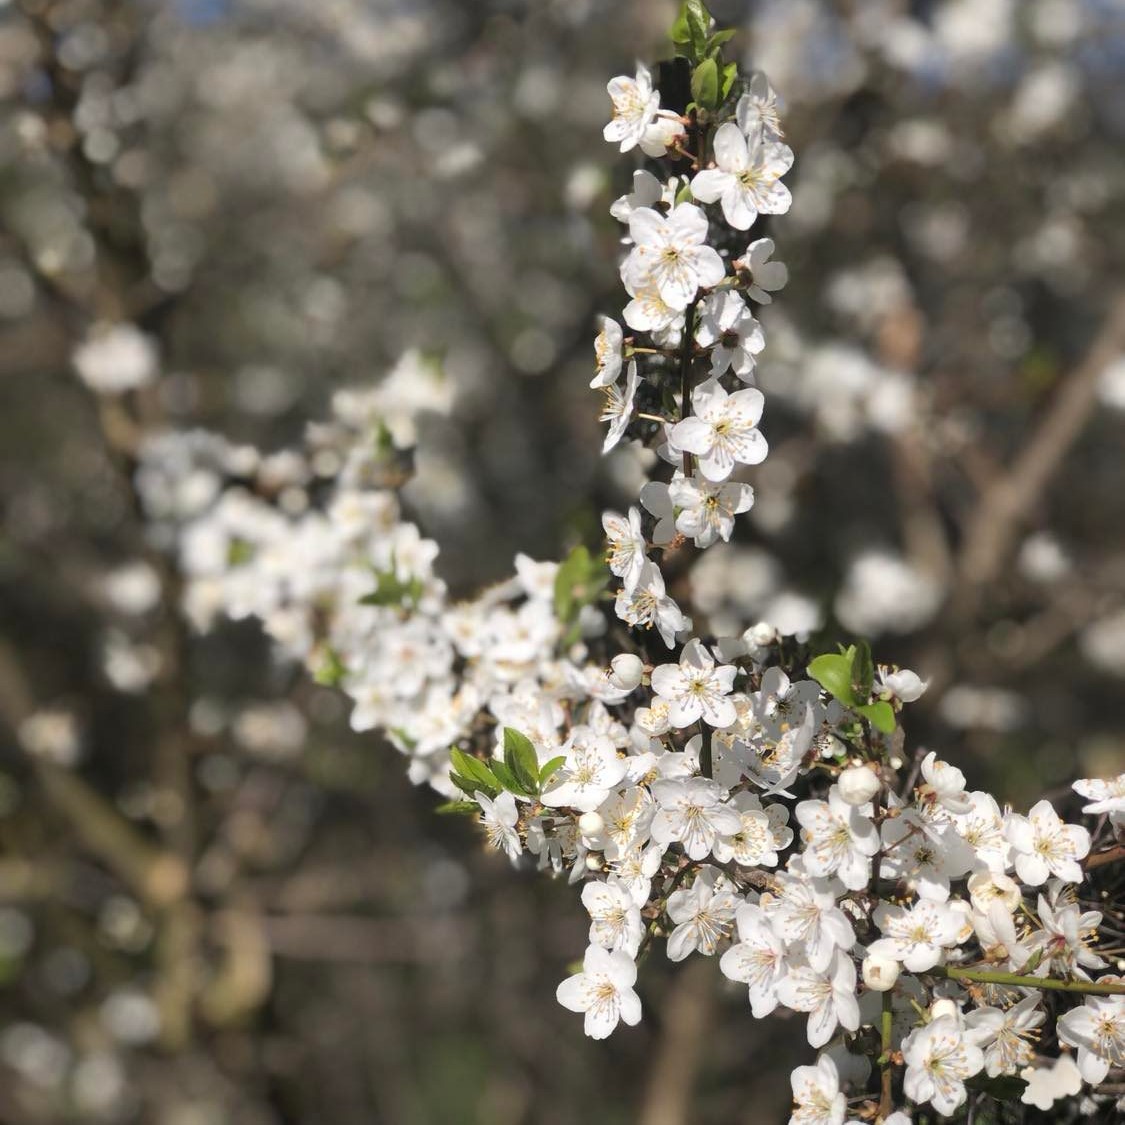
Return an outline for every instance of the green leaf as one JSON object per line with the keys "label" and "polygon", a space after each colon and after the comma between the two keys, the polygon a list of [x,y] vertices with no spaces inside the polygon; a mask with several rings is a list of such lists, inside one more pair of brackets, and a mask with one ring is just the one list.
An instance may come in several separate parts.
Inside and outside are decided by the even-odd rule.
{"label": "green leaf", "polygon": [[539,790],[539,775],[538,756],[532,742],[520,732],[512,728],[505,727],[503,732],[504,762],[529,795],[536,795]]}
{"label": "green leaf", "polygon": [[367,605],[400,607],[404,604],[416,605],[423,593],[423,584],[419,578],[413,577],[405,582],[399,579],[393,570],[376,572],[376,589],[371,593],[359,598],[359,604]]}
{"label": "green leaf", "polygon": [[583,607],[594,602],[608,583],[609,573],[603,561],[592,556],[586,546],[578,546],[560,563],[556,577],[554,591],[554,606],[556,615],[564,630],[563,645],[569,644],[578,639],[578,618]]}
{"label": "green leaf", "polygon": [[539,773],[539,781],[541,786],[545,786],[549,779],[564,765],[566,760],[565,756],[557,756],[544,764]]}
{"label": "green leaf", "polygon": [[451,748],[450,754],[453,771],[451,775],[456,785],[469,795],[478,790],[493,798],[502,791],[503,787],[491,769],[482,761],[455,748]]}
{"label": "green leaf", "polygon": [[450,800],[437,806],[434,811],[439,815],[471,815],[480,812],[480,807],[474,801],[468,801]]}
{"label": "green leaf", "polygon": [[451,782],[466,795],[471,795],[478,791],[482,792],[491,798],[499,795],[500,789],[497,785],[495,792],[491,792],[479,785],[476,781],[466,778],[451,770],[450,775]]}
{"label": "green leaf", "polygon": [[702,108],[715,109],[719,104],[719,80],[718,69],[714,59],[707,58],[697,66],[693,72],[691,83],[691,90],[694,101]]}
{"label": "green leaf", "polygon": [[870,699],[874,678],[874,667],[870,647],[867,641],[862,640],[856,644],[851,670],[851,684],[856,701],[865,702]]}
{"label": "green leaf", "polygon": [[879,701],[874,703],[854,707],[855,711],[870,721],[873,726],[884,734],[891,734],[895,729],[896,725],[893,707],[887,701]]}
{"label": "green leaf", "polygon": [[710,55],[716,48],[720,48],[732,39],[737,33],[737,29],[725,29],[716,32],[710,37],[707,49]]}
{"label": "green leaf", "polygon": [[518,778],[514,772],[503,761],[493,761],[489,767],[503,788],[514,794],[526,797],[535,796],[535,790],[527,788]]}
{"label": "green leaf", "polygon": [[691,33],[687,16],[687,4],[684,3],[670,31],[670,37],[673,43],[680,45],[691,44]]}
{"label": "green leaf", "polygon": [[735,81],[738,75],[738,64],[735,62],[730,62],[724,66],[722,73],[721,92],[721,101],[725,101],[729,95]]}
{"label": "green leaf", "polygon": [[689,31],[691,44],[695,58],[699,59],[705,55],[711,18],[710,14],[703,0],[685,0],[683,11]]}
{"label": "green leaf", "polygon": [[[690,183],[683,186],[677,194],[675,202],[677,206],[682,203],[689,202],[694,198],[691,189]],[[671,414],[679,408],[674,401],[667,404],[666,407]]]}
{"label": "green leaf", "polygon": [[851,687],[851,671],[852,657],[848,654],[825,654],[815,658],[808,666],[809,675],[836,699],[850,707],[854,707],[856,703]]}

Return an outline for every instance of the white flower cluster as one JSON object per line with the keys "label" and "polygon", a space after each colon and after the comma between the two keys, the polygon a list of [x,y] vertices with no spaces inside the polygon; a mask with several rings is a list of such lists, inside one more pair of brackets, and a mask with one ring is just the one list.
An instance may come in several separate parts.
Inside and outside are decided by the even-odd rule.
{"label": "white flower cluster", "polygon": [[[932,753],[920,757],[918,783],[900,791],[897,714],[926,689],[912,671],[873,667],[864,648],[798,665],[780,663],[773,630],[751,626],[741,636],[704,640],[668,593],[658,558],[691,538],[700,549],[729,537],[754,494],[735,474],[767,456],[753,366],[765,340],[752,310],[786,281],[768,238],[729,248],[730,236],[790,204],[779,178],[793,161],[780,136],[775,94],[757,74],[724,113],[670,114],[643,69],[609,84],[615,112],[606,139],[693,168],[663,181],[644,170],[612,212],[630,231],[621,276],[630,299],[619,322],[607,318],[597,339],[595,386],[606,392],[607,450],[627,434],[652,441],[671,467],[670,480],[648,482],[628,514],[605,513],[608,568],[620,581],[613,608],[637,641],[627,652],[612,649],[599,602],[603,567],[580,549],[559,565],[517,557],[514,577],[467,603],[454,603],[434,570],[439,548],[403,517],[392,481],[394,443],[371,440],[378,400],[340,395],[333,424],[312,431],[309,453],[263,457],[199,437],[169,439],[142,462],[138,485],[152,514],[174,524],[189,616],[203,628],[218,614],[259,617],[281,648],[353,698],[352,727],[379,730],[408,758],[410,775],[479,815],[491,846],[580,882],[591,929],[582,969],[559,985],[558,998],[596,1039],[641,1019],[636,962],[661,939],[670,960],[714,955],[724,976],[745,985],[756,1018],[782,1007],[807,1015],[807,1041],[824,1054],[793,1073],[794,1121],[840,1123],[867,1088],[869,1060],[878,1058],[883,1082],[863,1118],[901,1122],[906,1101],[950,1115],[967,1099],[966,1080],[1018,1076],[1027,1104],[1043,1105],[1073,1082],[1035,1047],[1056,1006],[1047,997],[1086,993],[1053,1021],[1059,1042],[1077,1051],[1077,1071],[1091,1085],[1125,1065],[1125,985],[1096,949],[1103,914],[1083,901],[1084,861],[1125,830],[1125,780],[1076,782],[1090,814],[1105,814],[1100,836],[1061,820],[1048,801],[1016,815]],[[674,657],[652,662],[645,645],[653,628]]]}

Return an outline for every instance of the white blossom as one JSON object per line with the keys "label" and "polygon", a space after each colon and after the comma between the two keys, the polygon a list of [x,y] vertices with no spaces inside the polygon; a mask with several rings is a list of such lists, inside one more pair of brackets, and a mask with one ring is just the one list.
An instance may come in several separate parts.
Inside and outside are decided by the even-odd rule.
{"label": "white blossom", "polygon": [[969,1038],[956,1016],[943,1016],[913,1031],[902,1044],[902,1052],[906,1066],[904,1089],[909,1099],[920,1104],[929,1102],[942,1115],[952,1115],[967,1097],[964,1080],[978,1073],[984,1066],[983,1052]]}
{"label": "white blossom", "polygon": [[683,729],[701,719],[714,728],[727,727],[735,721],[737,714],[734,704],[729,697],[737,669],[730,665],[716,666],[714,659],[698,639],[692,639],[682,650],[679,663],[661,665],[653,669],[651,676],[652,687],[656,694],[669,702],[669,720],[672,726]]}
{"label": "white blossom", "polygon": [[633,988],[637,974],[636,965],[625,952],[607,950],[592,945],[586,951],[582,971],[568,978],[558,986],[556,994],[558,1002],[570,1011],[585,1013],[584,1031],[587,1036],[602,1040],[612,1033],[620,1020],[631,1026],[640,1022],[642,1013],[640,1000]]}
{"label": "white blossom", "polygon": [[518,859],[522,851],[522,847],[517,829],[519,815],[514,796],[505,790],[494,801],[479,791],[472,796],[482,809],[482,824],[484,825],[486,838],[490,846],[503,851],[514,861]]}
{"label": "white blossom", "polygon": [[625,76],[614,77],[606,86],[613,106],[613,117],[603,130],[604,140],[619,145],[621,153],[639,146],[647,156],[655,158],[663,156],[676,137],[683,133],[683,126],[675,115],[660,109],[660,94],[654,88],[647,68],[638,62],[635,80]]}
{"label": "white blossom", "polygon": [[631,359],[627,367],[624,387],[617,383],[602,387],[605,400],[599,419],[610,423],[603,445],[602,453],[607,453],[619,443],[625,432],[633,413],[635,396],[638,383],[637,363]]}
{"label": "white blossom", "polygon": [[725,879],[712,868],[705,868],[696,878],[690,887],[678,889],[669,897],[666,910],[675,927],[667,941],[667,957],[673,961],[682,961],[695,950],[706,956],[713,956],[720,942],[728,935],[734,923],[735,913],[740,901]]}
{"label": "white blossom", "polygon": [[687,856],[693,860],[701,860],[711,853],[718,837],[734,835],[742,825],[737,809],[721,802],[725,791],[713,780],[701,776],[679,780],[667,779],[654,782],[651,788],[658,807],[651,826],[652,840],[661,844],[681,843]]}
{"label": "white blossom", "polygon": [[1066,882],[1081,883],[1083,876],[1079,861],[1089,853],[1090,834],[1080,826],[1064,824],[1048,800],[1042,800],[1032,807],[1027,818],[1017,814],[1008,815],[1006,827],[1006,836],[1012,848],[1014,865],[1021,880],[1029,886],[1041,886],[1052,875]]}
{"label": "white blossom", "polygon": [[749,299],[764,305],[772,303],[772,293],[781,290],[788,281],[788,269],[782,262],[770,260],[775,249],[773,239],[763,238],[751,242],[740,260],[742,267],[750,273],[751,283],[746,293]]}
{"label": "white blossom", "polygon": [[595,340],[596,375],[590,384],[591,389],[610,386],[616,383],[621,372],[623,363],[623,334],[620,326],[613,318],[603,317],[602,327]]}
{"label": "white blossom", "polygon": [[931,751],[924,758],[921,767],[921,772],[925,783],[920,790],[923,800],[935,801],[951,813],[963,814],[969,811],[971,807],[970,795],[965,792],[965,777],[961,770],[937,759],[936,753]]}
{"label": "white blossom", "polygon": [[754,501],[754,490],[750,485],[736,482],[715,483],[696,473],[690,478],[679,476],[668,486],[670,500],[679,511],[675,518],[675,526],[678,531],[694,539],[696,546],[703,548],[710,546],[718,539],[729,541],[734,530],[735,516],[750,509]]}
{"label": "white blossom", "polygon": [[[1108,996],[1087,996],[1083,1005],[1070,1010],[1059,1017],[1056,1027],[1059,1041],[1076,1048],[1078,1066],[1084,1080],[1093,1085],[1104,1081],[1110,1069],[1125,1066],[1125,994]],[[1125,978],[1118,976],[1099,977],[1101,983],[1125,984]]]}
{"label": "white blossom", "polygon": [[791,966],[786,975],[777,985],[777,995],[781,1003],[794,1010],[808,1013],[807,1040],[812,1047],[821,1047],[831,1039],[838,1025],[849,1031],[858,1030],[860,1017],[856,989],[856,969],[851,957],[837,950],[825,970],[819,973],[808,965]]}
{"label": "white blossom", "polygon": [[793,152],[785,145],[760,133],[748,139],[736,124],[728,122],[719,126],[713,141],[716,168],[702,170],[691,181],[692,192],[696,199],[706,203],[721,201],[724,216],[729,224],[737,230],[748,230],[760,214],[785,214],[791,205],[791,194],[779,180],[793,165]]}
{"label": "white blossom", "polygon": [[641,526],[641,517],[638,509],[634,507],[629,510],[627,517],[611,511],[603,512],[602,525],[606,536],[607,550],[606,558],[611,573],[622,579],[624,592],[633,593],[647,559],[646,544]]}
{"label": "white blossom", "polygon": [[704,348],[712,348],[710,374],[714,376],[722,375],[729,370],[744,382],[752,383],[757,354],[765,347],[765,339],[761,326],[741,296],[732,289],[708,296],[701,304],[695,333],[697,342]]}
{"label": "white blossom", "polygon": [[608,738],[575,727],[563,748],[566,761],[553,776],[541,796],[542,803],[549,807],[571,807],[583,812],[593,811],[606,801],[610,793],[624,778],[627,770],[626,762],[618,756],[612,743]]}
{"label": "white blossom", "polygon": [[842,1125],[847,1115],[847,1098],[840,1088],[840,1080],[836,1065],[828,1054],[822,1054],[814,1066],[801,1066],[794,1069],[791,1076],[794,1107],[789,1125]]}
{"label": "white blossom", "polygon": [[785,946],[773,930],[763,909],[758,904],[744,904],[736,910],[736,922],[739,941],[723,954],[720,960],[720,970],[728,979],[747,984],[752,1012],[755,1018],[763,1018],[774,1010],[778,1002],[777,987],[787,972],[784,958]]}
{"label": "white blossom", "polygon": [[748,84],[749,88],[740,98],[736,107],[736,120],[739,127],[748,137],[761,132],[773,137],[781,138],[780,113],[779,100],[766,75],[760,71],[756,71],[751,74]]}
{"label": "white blossom", "polygon": [[651,208],[639,208],[630,215],[629,227],[634,246],[621,266],[621,277],[632,296],[651,286],[672,309],[684,309],[695,297],[700,287],[709,288],[718,284],[725,275],[725,266],[717,251],[707,243],[708,225],[705,214],[693,204],[679,204],[665,217]]}
{"label": "white blossom", "polygon": [[986,1073],[991,1077],[1014,1074],[1019,1069],[1030,1065],[1035,1056],[1034,1040],[1046,1017],[1040,1008],[1041,996],[1037,993],[1025,997],[1006,1010],[990,1006],[982,1007],[968,1013],[965,1019],[966,1027],[977,1033],[976,1043],[984,1050]]}
{"label": "white blossom", "polygon": [[793,838],[793,831],[787,826],[788,812],[782,804],[772,804],[764,809],[757,795],[746,792],[738,792],[731,798],[730,805],[737,810],[741,822],[738,832],[717,840],[713,850],[716,858],[721,862],[733,861],[742,866],[751,867],[756,866],[775,867],[778,862],[778,852],[788,846]]}
{"label": "white blossom", "polygon": [[666,594],[663,577],[659,569],[651,562],[644,562],[636,586],[631,592],[620,591],[617,597],[615,608],[616,615],[631,626],[647,628],[656,627],[666,646],[670,648],[675,644],[676,635],[691,628],[691,621],[681,611],[675,601]]}
{"label": "white blossom", "polygon": [[755,388],[747,388],[730,394],[713,377],[696,387],[692,395],[693,414],[672,426],[670,437],[678,449],[697,455],[700,471],[707,480],[721,482],[729,477],[736,464],[756,465],[764,460],[768,452],[768,443],[757,428],[764,405],[764,396]]}
{"label": "white blossom", "polygon": [[969,929],[964,912],[956,910],[948,904],[922,899],[910,907],[893,906],[881,903],[874,912],[874,921],[885,936],[871,943],[868,948],[869,954],[891,957],[899,961],[911,972],[924,972],[940,962],[943,950],[954,947],[968,935]]}
{"label": "white blossom", "polygon": [[776,875],[774,892],[762,896],[762,906],[767,909],[771,924],[778,935],[787,945],[799,947],[813,971],[826,971],[836,951],[848,952],[855,944],[855,934],[849,919],[837,906],[836,890],[840,885],[829,880],[796,875],[789,871]]}
{"label": "white blossom", "polygon": [[644,933],[644,927],[639,910],[628,888],[612,876],[605,881],[589,881],[583,889],[581,899],[591,919],[588,943],[610,950],[620,950],[635,958]]}
{"label": "white blossom", "polygon": [[827,801],[811,800],[799,802],[794,813],[802,827],[801,836],[806,846],[804,857],[805,870],[812,876],[837,875],[847,888],[857,890],[866,887],[871,875],[871,858],[879,849],[879,835],[865,807],[850,806],[840,795],[837,786],[830,789]]}

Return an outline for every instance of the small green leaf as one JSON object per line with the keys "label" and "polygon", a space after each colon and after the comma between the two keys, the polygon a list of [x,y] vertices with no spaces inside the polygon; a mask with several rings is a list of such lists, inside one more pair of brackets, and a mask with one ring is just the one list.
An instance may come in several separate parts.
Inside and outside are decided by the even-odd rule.
{"label": "small green leaf", "polygon": [[701,108],[714,109],[719,105],[719,80],[718,69],[714,59],[707,58],[699,64],[693,72],[691,83],[691,92],[694,100]]}
{"label": "small green leaf", "polygon": [[434,811],[439,815],[471,815],[480,812],[480,808],[475,802],[469,801],[450,800],[437,806]]}
{"label": "small green leaf", "polygon": [[725,101],[729,95],[735,81],[738,75],[738,64],[735,62],[730,62],[724,66],[722,73],[721,92],[720,100]]}
{"label": "small green leaf", "polygon": [[737,33],[737,29],[726,29],[715,32],[710,38],[708,44],[708,54],[711,54],[716,48],[720,48],[732,39]]}
{"label": "small green leaf", "polygon": [[464,777],[451,770],[450,777],[451,782],[466,795],[471,795],[479,791],[491,798],[498,796],[501,791],[500,787],[496,786],[493,791],[473,780]]}
{"label": "small green leaf", "polygon": [[558,756],[551,759],[540,768],[539,777],[540,786],[545,786],[549,779],[564,765],[566,760],[565,756]]}
{"label": "small green leaf", "polygon": [[[495,797],[503,787],[491,769],[482,761],[453,747],[450,752],[452,766],[455,773],[454,783],[469,795],[478,790],[490,797]],[[462,784],[463,779],[468,785]]]}
{"label": "small green leaf", "polygon": [[696,59],[701,58],[705,55],[711,18],[710,14],[703,0],[685,0],[683,11],[689,31],[692,48]]}
{"label": "small green leaf", "polygon": [[536,790],[527,788],[518,778],[514,772],[502,761],[494,760],[490,766],[492,772],[503,788],[516,795],[527,797],[534,796]]}
{"label": "small green leaf", "polygon": [[846,654],[825,654],[815,658],[808,666],[809,675],[836,699],[853,708],[856,704],[851,685],[851,656]]}
{"label": "small green leaf", "polygon": [[673,43],[680,45],[691,44],[691,33],[687,16],[687,4],[685,3],[682,7],[670,31],[670,37]]}
{"label": "small green leaf", "polygon": [[[684,184],[677,194],[675,202],[677,206],[682,203],[690,202],[694,199],[690,184]],[[666,407],[671,413],[678,409],[677,403],[671,402]]]}
{"label": "small green leaf", "polygon": [[577,546],[558,567],[554,588],[554,606],[556,615],[564,630],[563,642],[564,646],[574,642],[580,635],[579,616],[583,607],[593,603],[608,583],[609,573],[603,561],[592,556],[586,546]]}
{"label": "small green leaf", "polygon": [[539,790],[539,777],[538,756],[532,743],[527,737],[517,730],[505,727],[503,732],[504,762],[529,795],[536,795]]}
{"label": "small green leaf", "polygon": [[874,703],[854,707],[855,711],[870,721],[873,726],[884,734],[889,734],[893,732],[896,726],[893,707],[887,701],[879,701]]}
{"label": "small green leaf", "polygon": [[360,598],[358,603],[364,605],[401,607],[404,603],[416,606],[423,593],[423,584],[419,578],[413,577],[406,581],[400,580],[393,570],[376,572],[376,590]]}
{"label": "small green leaf", "polygon": [[866,641],[862,640],[856,645],[851,670],[851,682],[853,693],[857,701],[864,702],[870,700],[874,677],[874,667],[870,647]]}

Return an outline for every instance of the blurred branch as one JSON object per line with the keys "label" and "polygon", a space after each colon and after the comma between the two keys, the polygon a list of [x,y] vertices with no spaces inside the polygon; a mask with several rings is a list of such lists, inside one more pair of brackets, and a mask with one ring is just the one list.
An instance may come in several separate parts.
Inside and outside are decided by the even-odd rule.
{"label": "blurred branch", "polygon": [[1079,366],[1069,375],[1047,413],[1007,470],[983,493],[970,520],[958,563],[959,584],[953,608],[954,616],[962,620],[975,609],[983,589],[998,578],[1024,522],[1083,429],[1096,400],[1097,384],[1103,371],[1125,346],[1125,294],[1117,293],[1103,326]]}
{"label": "blurred branch", "polygon": [[693,1091],[703,1060],[707,1026],[711,1020],[714,991],[712,964],[701,958],[694,958],[676,975],[670,994],[664,999],[662,1034],[653,1057],[642,1107],[637,1119],[638,1125],[685,1125],[689,1122]]}

